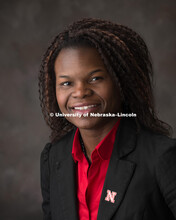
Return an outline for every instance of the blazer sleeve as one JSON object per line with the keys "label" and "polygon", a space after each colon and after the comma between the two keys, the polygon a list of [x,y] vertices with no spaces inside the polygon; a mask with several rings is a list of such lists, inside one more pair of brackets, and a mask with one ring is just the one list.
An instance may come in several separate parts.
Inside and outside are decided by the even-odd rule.
{"label": "blazer sleeve", "polygon": [[41,154],[40,163],[41,186],[41,190],[43,199],[42,205],[43,215],[43,220],[52,220],[51,216],[50,203],[50,176],[49,159],[49,154],[51,146],[51,145],[49,142],[44,148],[44,149]]}
{"label": "blazer sleeve", "polygon": [[172,212],[176,220],[176,144],[175,142],[175,146],[171,147],[159,157],[157,164],[156,169],[157,178],[160,189],[163,195],[168,206]]}

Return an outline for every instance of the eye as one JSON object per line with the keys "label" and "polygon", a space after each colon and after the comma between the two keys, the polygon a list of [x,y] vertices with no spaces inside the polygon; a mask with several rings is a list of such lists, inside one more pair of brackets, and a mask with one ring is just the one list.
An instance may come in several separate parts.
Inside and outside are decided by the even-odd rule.
{"label": "eye", "polygon": [[103,77],[95,76],[97,77],[93,77],[90,81],[91,82],[95,82],[103,79]]}
{"label": "eye", "polygon": [[71,82],[67,81],[60,83],[60,86],[64,86],[64,87],[72,85],[71,84]]}

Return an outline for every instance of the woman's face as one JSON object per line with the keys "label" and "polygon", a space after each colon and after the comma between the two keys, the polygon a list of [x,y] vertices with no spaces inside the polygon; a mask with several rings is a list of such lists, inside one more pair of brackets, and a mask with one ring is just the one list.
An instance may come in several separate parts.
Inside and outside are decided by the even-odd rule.
{"label": "woman's face", "polygon": [[[80,117],[67,117],[67,120],[73,124],[80,129],[95,129],[100,128],[106,124],[114,122],[117,118],[94,117],[90,117],[90,113],[118,113],[121,109],[121,102],[120,91],[117,85],[107,71],[103,62],[99,54],[96,49],[87,47],[82,47],[78,48],[70,48],[62,49],[57,57],[55,62],[56,86],[56,95],[58,104],[60,109],[62,113],[66,114],[70,114],[83,115]],[[82,116],[88,112],[89,117],[84,117]]]}

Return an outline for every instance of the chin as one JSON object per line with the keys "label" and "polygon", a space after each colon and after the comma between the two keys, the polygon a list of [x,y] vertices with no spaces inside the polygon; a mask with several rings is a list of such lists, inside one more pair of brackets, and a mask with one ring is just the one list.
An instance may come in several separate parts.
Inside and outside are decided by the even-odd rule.
{"label": "chin", "polygon": [[102,126],[105,122],[106,121],[101,119],[103,118],[78,118],[75,120],[76,119],[72,120],[69,120],[69,122],[70,122],[76,126],[77,128],[82,129],[86,129],[90,130],[93,129],[91,130],[97,129],[102,127]]}

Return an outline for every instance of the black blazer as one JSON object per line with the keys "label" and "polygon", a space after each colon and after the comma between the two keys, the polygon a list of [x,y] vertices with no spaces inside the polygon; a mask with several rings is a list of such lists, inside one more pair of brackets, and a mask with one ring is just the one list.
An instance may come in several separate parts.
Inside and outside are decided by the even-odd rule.
{"label": "black blazer", "polygon": [[[176,140],[168,138],[164,136],[155,134],[147,130],[143,129],[137,134],[135,124],[132,119],[126,119],[121,120],[117,133],[112,154],[102,192],[97,219],[102,220],[172,220],[176,219]],[[44,220],[74,220],[78,219],[76,190],[75,169],[76,165],[73,160],[71,152],[75,130],[73,130],[55,144],[47,144],[44,149],[41,155],[41,186],[43,198],[43,204]],[[105,201],[108,189],[117,192],[115,199],[115,204],[109,201]]]}

